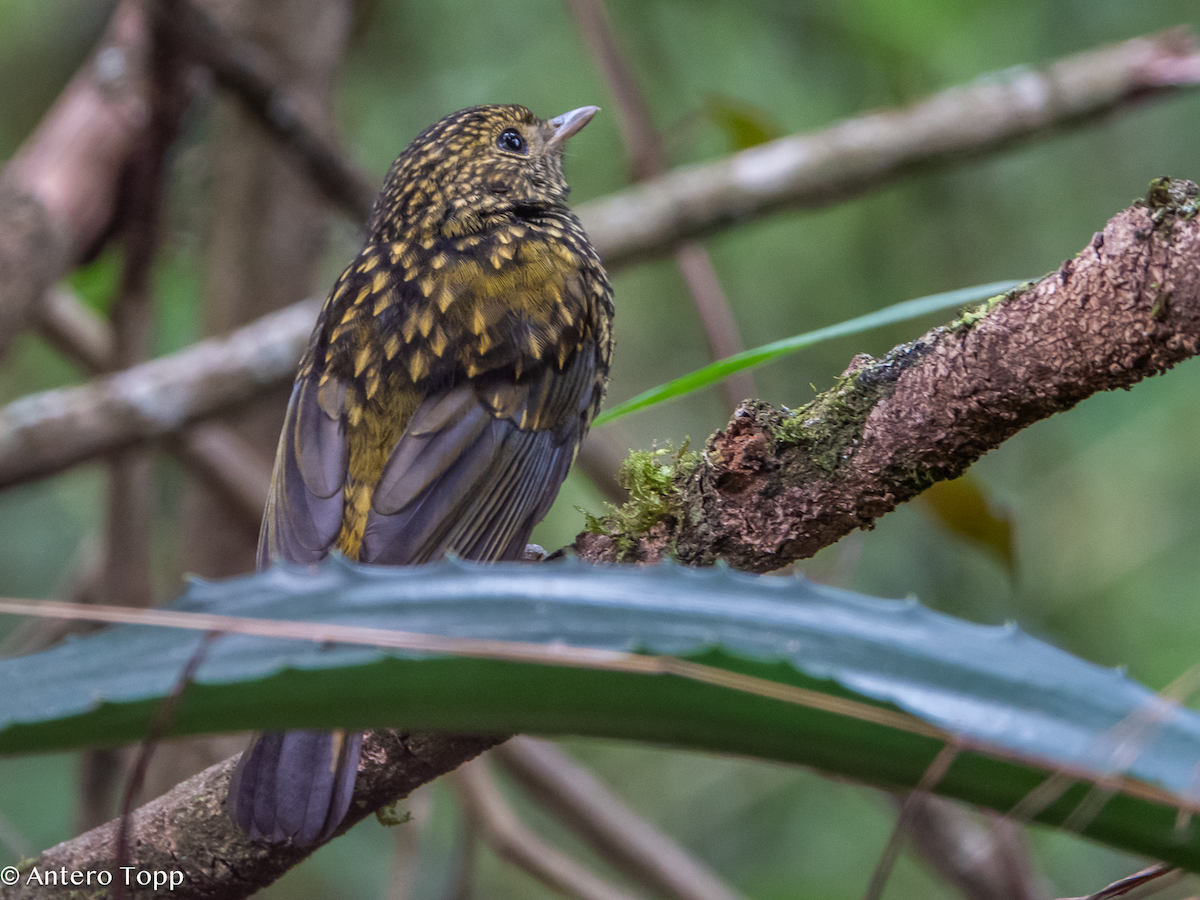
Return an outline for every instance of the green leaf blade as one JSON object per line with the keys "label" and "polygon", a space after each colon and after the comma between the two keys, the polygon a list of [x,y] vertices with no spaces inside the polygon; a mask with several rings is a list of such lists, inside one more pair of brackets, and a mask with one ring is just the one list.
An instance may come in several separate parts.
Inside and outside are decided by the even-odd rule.
{"label": "green leaf blade", "polygon": [[601,413],[593,424],[598,427],[630,414],[668,400],[675,399],[717,383],[736,372],[760,366],[821,342],[858,333],[985,300],[1006,292],[1024,283],[1020,281],[1003,281],[941,293],[902,302],[850,320],[760,346],[716,361],[697,370],[645,391]]}
{"label": "green leaf blade", "polygon": [[[964,750],[936,790],[1006,811],[1056,768],[1090,777],[1132,777],[1088,825],[1085,833],[1117,845],[1200,870],[1200,837],[1175,834],[1173,800],[1191,795],[1200,745],[1200,715],[1171,706],[1121,673],[1079,660],[1014,628],[984,627],[932,612],[913,601],[885,601],[785,578],[755,577],[720,569],[593,567],[570,561],[542,565],[445,563],[410,569],[360,566],[335,558],[312,572],[282,568],[222,583],[196,583],[176,605],[181,610],[395,629],[430,634],[671,655],[712,667],[885,710],[904,710],[962,737]],[[229,634],[214,641],[181,699],[171,729],[176,734],[282,727],[384,726],[464,732],[574,734],[624,738],[801,764],[895,790],[913,787],[944,744],[935,735],[680,677],[574,668]],[[204,636],[192,630],[120,626],[40,654],[0,662],[0,752],[25,752],[138,739]],[[1081,788],[1036,814],[1040,821],[1062,823],[1083,793]],[[1134,730],[1136,755],[1118,741],[1113,730],[1140,717],[1148,727]]]}

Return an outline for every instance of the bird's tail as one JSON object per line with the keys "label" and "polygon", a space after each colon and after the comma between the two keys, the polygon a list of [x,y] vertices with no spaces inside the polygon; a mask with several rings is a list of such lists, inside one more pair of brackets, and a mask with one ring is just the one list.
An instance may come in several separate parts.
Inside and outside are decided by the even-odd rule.
{"label": "bird's tail", "polygon": [[360,732],[299,730],[257,734],[244,753],[233,774],[227,800],[228,813],[252,839],[274,843],[290,840],[296,845],[305,846],[326,841],[339,826],[349,807],[357,774],[362,737]]}

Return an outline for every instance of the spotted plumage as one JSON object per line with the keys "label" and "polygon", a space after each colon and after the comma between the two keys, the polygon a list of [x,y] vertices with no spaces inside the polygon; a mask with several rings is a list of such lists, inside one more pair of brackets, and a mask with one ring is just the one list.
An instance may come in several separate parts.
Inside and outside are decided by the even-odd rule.
{"label": "spotted plumage", "polygon": [[[565,203],[569,189],[562,173],[562,147],[597,111],[588,106],[545,122],[520,105],[474,107],[448,116],[419,135],[394,163],[372,212],[365,246],[332,288],[301,363],[282,434],[259,546],[260,566],[278,558],[297,563],[316,562],[335,547],[351,559],[382,564],[420,564],[449,552],[481,561],[519,558],[533,527],[547,511],[602,400],[612,351],[612,292],[595,250]],[[291,732],[261,735],[243,757],[230,792],[230,810],[243,829],[257,839],[308,844],[329,837],[345,814],[352,790],[360,736],[339,733]]]}

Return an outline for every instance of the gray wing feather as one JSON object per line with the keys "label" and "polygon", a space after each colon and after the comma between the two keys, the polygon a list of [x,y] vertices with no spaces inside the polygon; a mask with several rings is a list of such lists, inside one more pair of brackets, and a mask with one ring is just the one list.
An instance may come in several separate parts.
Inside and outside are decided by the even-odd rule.
{"label": "gray wing feather", "polygon": [[[486,386],[461,385],[423,400],[386,464],[375,491],[360,552],[361,561],[386,564],[412,564],[430,561],[449,551],[470,559],[490,560],[519,558],[534,526],[550,507],[565,477],[590,418],[596,367],[594,353],[578,352],[562,371],[550,368],[522,385],[489,391]],[[502,409],[493,405],[503,396]]]}
{"label": "gray wing feather", "polygon": [[343,510],[343,489],[348,463],[348,454],[340,408],[326,409],[331,403],[342,404],[344,389],[337,386],[330,392],[319,389],[313,379],[299,378],[293,390],[281,436],[258,548],[258,565],[263,569],[276,557],[299,565],[315,562],[325,557],[338,532]]}

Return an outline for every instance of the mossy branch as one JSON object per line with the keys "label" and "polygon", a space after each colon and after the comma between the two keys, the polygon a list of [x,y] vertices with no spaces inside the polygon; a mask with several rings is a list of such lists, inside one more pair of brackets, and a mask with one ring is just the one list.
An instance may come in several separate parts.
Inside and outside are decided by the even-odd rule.
{"label": "mossy branch", "polygon": [[[586,559],[653,561],[668,555],[699,566],[723,559],[736,568],[765,572],[813,554],[856,528],[870,528],[876,519],[937,481],[958,476],[979,457],[1030,424],[1071,407],[1096,392],[1128,387],[1197,353],[1200,343],[1200,190],[1191,182],[1155,179],[1146,198],[1113,218],[1078,255],[1041,280],[993,299],[878,360],[857,356],[833,388],[797,410],[777,410],[762,402],[747,403],[707,442],[703,453],[656,488],[655,478],[642,478],[640,496],[578,537],[574,548]],[[634,457],[633,470],[644,470],[647,459]]]}

